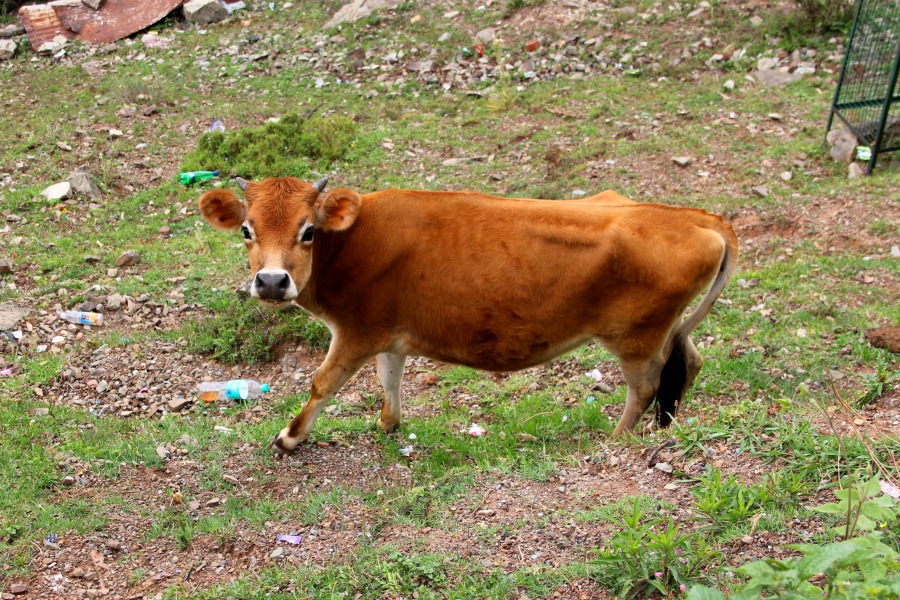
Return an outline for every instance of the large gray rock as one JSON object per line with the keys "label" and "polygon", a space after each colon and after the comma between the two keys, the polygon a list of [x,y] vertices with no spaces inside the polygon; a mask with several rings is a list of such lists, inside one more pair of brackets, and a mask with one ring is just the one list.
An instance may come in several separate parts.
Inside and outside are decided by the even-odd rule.
{"label": "large gray rock", "polygon": [[69,175],[67,181],[76,193],[85,194],[92,198],[98,198],[102,195],[90,172],[84,168],[78,168]]}
{"label": "large gray rock", "polygon": [[340,9],[324,27],[329,28],[345,22],[354,22],[370,15],[374,10],[395,8],[399,5],[401,0],[353,0]]}
{"label": "large gray rock", "polygon": [[229,14],[227,9],[217,0],[189,0],[182,6],[184,16],[187,21],[202,23],[210,23],[220,21],[226,18]]}
{"label": "large gray rock", "polygon": [[23,307],[20,307],[10,302],[6,302],[0,305],[0,331],[4,331],[14,328],[17,322],[29,314],[30,310]]}
{"label": "large gray rock", "polygon": [[858,142],[855,135],[847,128],[840,128],[829,131],[826,138],[828,143],[831,144],[830,155],[835,161],[843,163],[852,163]]}
{"label": "large gray rock", "polygon": [[15,41],[8,39],[0,39],[0,60],[7,60],[11,59],[15,55],[17,47]]}

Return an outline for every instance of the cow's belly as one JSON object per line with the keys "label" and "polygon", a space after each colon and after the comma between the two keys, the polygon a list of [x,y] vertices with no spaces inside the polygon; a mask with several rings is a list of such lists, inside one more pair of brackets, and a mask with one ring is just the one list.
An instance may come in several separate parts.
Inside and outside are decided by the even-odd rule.
{"label": "cow's belly", "polygon": [[436,343],[413,336],[403,335],[396,340],[392,351],[413,356],[421,356],[440,361],[490,371],[516,371],[548,362],[563,353],[578,347],[592,340],[592,336],[581,336],[574,338],[550,341],[539,339],[529,340],[499,339],[475,339],[472,344],[462,346],[448,343]]}

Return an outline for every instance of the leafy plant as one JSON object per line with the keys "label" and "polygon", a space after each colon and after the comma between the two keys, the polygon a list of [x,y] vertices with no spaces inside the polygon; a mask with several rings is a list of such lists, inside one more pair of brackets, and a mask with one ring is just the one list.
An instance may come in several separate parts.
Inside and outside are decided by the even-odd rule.
{"label": "leafy plant", "polygon": [[699,482],[693,493],[697,501],[697,510],[711,520],[715,526],[720,527],[742,522],[754,514],[762,510],[762,489],[758,486],[745,487],[734,476],[724,479],[720,469],[711,469]]}
{"label": "leafy plant", "polygon": [[854,475],[851,479],[851,485],[835,492],[839,502],[811,507],[811,510],[827,514],[842,515],[846,517],[844,524],[833,528],[832,531],[849,541],[858,531],[873,531],[879,528],[883,528],[897,519],[896,508],[897,501],[883,492],[878,478],[874,477],[864,482],[859,480],[858,476]]}
{"label": "leafy plant", "polygon": [[624,598],[646,596],[655,591],[667,596],[677,591],[683,591],[692,580],[706,579],[703,569],[719,557],[719,553],[708,545],[697,533],[682,533],[672,519],[646,519],[640,499],[635,499],[632,511],[621,520],[616,522],[620,529],[613,536],[606,548],[598,551],[600,557],[591,562],[599,568],[599,577],[604,584],[611,587]]}
{"label": "leafy plant", "polygon": [[[732,600],[754,600],[762,597],[785,599],[858,598],[900,598],[899,553],[881,541],[878,532],[826,545],[798,544],[787,546],[802,553],[803,557],[780,560],[765,559],[749,563],[735,570],[749,578],[746,584],[728,596]],[[691,589],[687,596],[688,600],[724,600],[727,596],[720,591],[700,586]]]}

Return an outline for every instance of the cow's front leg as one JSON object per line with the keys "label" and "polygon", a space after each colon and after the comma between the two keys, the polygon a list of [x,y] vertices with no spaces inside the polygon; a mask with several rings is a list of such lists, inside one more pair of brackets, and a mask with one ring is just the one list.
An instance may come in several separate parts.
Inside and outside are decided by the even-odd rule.
{"label": "cow's front leg", "polygon": [[380,414],[377,423],[378,428],[387,433],[391,433],[397,426],[401,419],[401,400],[400,391],[406,358],[406,355],[389,353],[382,353],[377,356],[377,373],[385,393]]}
{"label": "cow's front leg", "polygon": [[271,449],[283,455],[290,454],[302,443],[306,441],[316,420],[328,401],[365,362],[371,357],[372,353],[359,351],[353,348],[340,345],[335,337],[324,361],[313,377],[310,390],[310,398],[299,414],[294,417],[287,427],[280,431],[271,444]]}

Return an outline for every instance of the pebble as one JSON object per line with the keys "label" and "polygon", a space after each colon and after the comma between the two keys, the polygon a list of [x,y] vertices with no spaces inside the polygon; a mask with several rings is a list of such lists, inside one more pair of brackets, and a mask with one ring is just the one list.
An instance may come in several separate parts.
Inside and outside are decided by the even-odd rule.
{"label": "pebble", "polygon": [[284,549],[282,548],[277,548],[270,554],[270,558],[276,559],[282,557],[284,554]]}
{"label": "pebble", "polygon": [[105,380],[101,380],[96,386],[95,390],[99,393],[103,393],[109,389],[109,383]]}
{"label": "pebble", "polygon": [[164,460],[171,457],[171,453],[163,446],[159,446],[156,448],[156,452],[159,457]]}
{"label": "pebble", "polygon": [[115,267],[127,267],[132,266],[136,264],[140,261],[140,254],[133,250],[129,250],[120,255],[117,259],[115,263]]}
{"label": "pebble", "polygon": [[76,478],[70,475],[69,476],[65,476],[62,480],[63,485],[69,486],[74,485],[76,482]]}
{"label": "pebble", "polygon": [[161,226],[158,231],[162,235],[170,235],[171,233],[171,228],[168,226]]}
{"label": "pebble", "polygon": [[179,411],[189,406],[193,403],[193,399],[186,398],[180,397],[182,398],[175,398],[169,401],[168,404],[169,408],[174,412]]}
{"label": "pebble", "polygon": [[11,262],[3,258],[0,262],[0,275],[12,274],[13,272],[12,266]]}
{"label": "pebble", "polygon": [[207,501],[206,504],[207,507],[215,507],[221,504],[221,499],[217,497]]}
{"label": "pebble", "polygon": [[666,473],[673,473],[673,468],[669,463],[665,462],[660,462],[655,465],[656,469]]}
{"label": "pebble", "polygon": [[13,594],[18,595],[27,593],[29,591],[29,587],[27,584],[18,583],[10,585],[10,592]]}
{"label": "pebble", "polygon": [[750,189],[752,194],[758,197],[762,198],[766,198],[769,194],[769,189],[764,186],[755,186]]}
{"label": "pebble", "polygon": [[85,570],[79,567],[76,567],[71,571],[70,576],[74,578],[82,578],[85,574]]}
{"label": "pebble", "polygon": [[682,167],[686,167],[691,163],[693,159],[687,156],[675,156],[677,157],[672,157],[672,161]]}
{"label": "pebble", "polygon": [[110,550],[117,551],[122,549],[122,544],[119,540],[106,540],[105,547]]}
{"label": "pebble", "polygon": [[231,475],[223,475],[223,480],[232,484],[237,485],[239,484],[239,480],[235,477]]}

